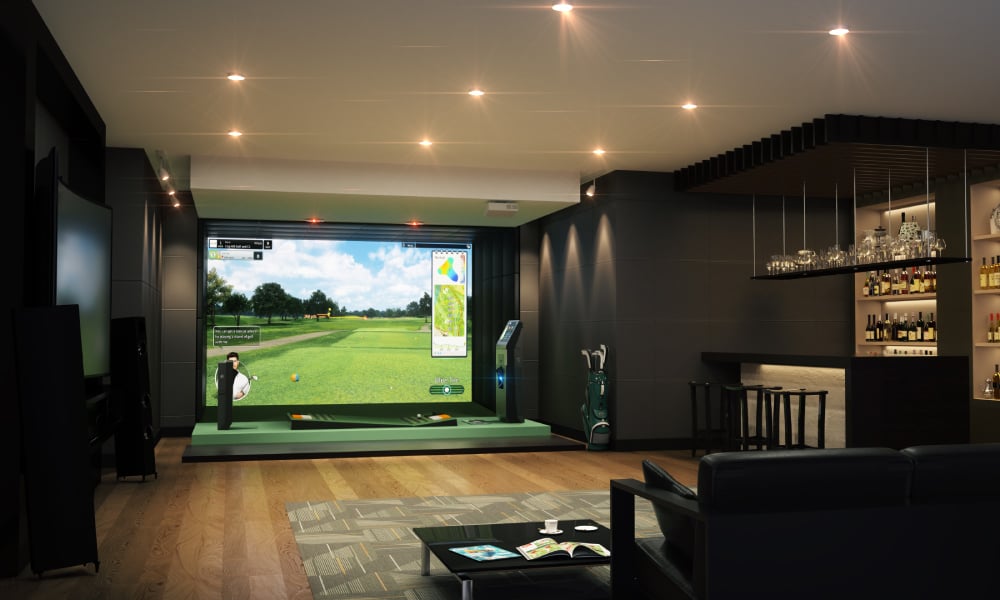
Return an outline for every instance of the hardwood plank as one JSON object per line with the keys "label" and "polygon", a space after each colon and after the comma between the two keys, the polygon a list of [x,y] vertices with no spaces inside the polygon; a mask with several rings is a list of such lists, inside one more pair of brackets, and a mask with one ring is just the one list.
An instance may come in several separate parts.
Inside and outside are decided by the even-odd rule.
{"label": "hardwood plank", "polygon": [[584,451],[358,457],[352,458],[181,463],[189,438],[165,438],[156,447],[158,479],[118,481],[113,470],[106,470],[94,494],[101,568],[95,575],[92,567],[67,569],[39,580],[26,571],[15,578],[0,581],[0,597],[33,599],[180,598],[269,598],[307,600],[312,599],[285,510],[286,502],[435,495],[455,495],[579,489],[605,489],[612,478],[642,478],[641,461],[646,457],[658,462],[685,484],[695,485],[698,459],[690,459],[688,451],[650,452]]}

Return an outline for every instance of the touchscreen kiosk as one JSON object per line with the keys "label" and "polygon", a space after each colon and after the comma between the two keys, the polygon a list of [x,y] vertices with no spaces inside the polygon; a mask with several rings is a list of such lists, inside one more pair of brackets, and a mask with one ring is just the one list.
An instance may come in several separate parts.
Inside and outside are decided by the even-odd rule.
{"label": "touchscreen kiosk", "polygon": [[495,409],[500,422],[520,423],[524,421],[516,398],[517,370],[516,344],[522,325],[520,320],[511,320],[507,323],[496,344],[496,372]]}

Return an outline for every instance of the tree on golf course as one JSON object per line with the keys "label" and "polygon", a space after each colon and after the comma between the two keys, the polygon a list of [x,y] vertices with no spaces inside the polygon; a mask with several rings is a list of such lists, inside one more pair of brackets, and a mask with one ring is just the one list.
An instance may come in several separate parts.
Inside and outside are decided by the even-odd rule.
{"label": "tree on golf course", "polygon": [[215,268],[211,268],[207,275],[205,298],[205,306],[208,313],[208,327],[214,327],[215,323],[215,317],[218,307],[222,306],[232,293],[233,286],[228,284],[217,272]]}
{"label": "tree on golf course", "polygon": [[267,317],[267,324],[271,324],[272,315],[281,314],[286,305],[288,296],[279,283],[270,282],[258,285],[251,298],[251,303],[255,313],[259,317]]}
{"label": "tree on golf course", "polygon": [[250,299],[243,294],[237,292],[229,295],[227,299],[223,303],[223,310],[228,313],[234,315],[236,326],[240,326],[241,313],[249,311],[251,304]]}

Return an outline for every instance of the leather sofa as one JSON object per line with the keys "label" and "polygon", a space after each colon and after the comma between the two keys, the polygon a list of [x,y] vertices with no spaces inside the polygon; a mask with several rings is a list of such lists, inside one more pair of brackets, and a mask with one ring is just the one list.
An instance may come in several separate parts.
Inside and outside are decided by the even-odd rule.
{"label": "leather sofa", "polygon": [[[883,448],[867,448],[718,453],[703,457],[699,464],[697,494],[694,498],[660,482],[630,480],[611,480],[612,588],[614,598],[698,599],[759,598],[775,599],[1000,598],[1000,443],[912,447],[899,451]],[[635,498],[651,501],[665,536],[635,539]]]}

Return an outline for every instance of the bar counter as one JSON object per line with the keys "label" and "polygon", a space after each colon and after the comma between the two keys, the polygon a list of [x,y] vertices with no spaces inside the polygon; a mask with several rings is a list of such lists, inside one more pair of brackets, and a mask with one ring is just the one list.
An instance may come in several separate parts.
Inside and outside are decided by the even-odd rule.
{"label": "bar counter", "polygon": [[[829,389],[826,434],[830,441],[827,446],[901,448],[924,444],[968,443],[970,416],[969,362],[967,356],[909,356],[865,357],[717,352],[702,352],[702,361],[717,366],[732,366],[731,373],[745,383],[792,386],[769,375],[768,367],[800,367],[798,377],[820,381],[840,381],[842,371],[842,389]],[[754,381],[765,373],[767,381]]]}

